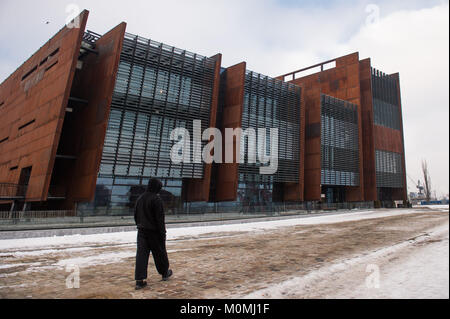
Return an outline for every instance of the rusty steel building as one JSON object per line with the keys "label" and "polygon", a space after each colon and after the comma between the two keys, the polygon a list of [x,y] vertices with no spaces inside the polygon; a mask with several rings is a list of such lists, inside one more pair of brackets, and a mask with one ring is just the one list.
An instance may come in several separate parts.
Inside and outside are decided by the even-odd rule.
{"label": "rusty steel building", "polygon": [[[399,73],[388,75],[373,68],[370,59],[359,60],[359,53],[355,53],[298,70],[284,75],[278,78],[300,86],[304,89],[306,110],[305,173],[305,201],[325,200],[329,202],[368,202],[373,201],[388,204],[393,201],[407,201],[406,171],[401,98]],[[344,122],[339,117],[339,108],[353,109],[351,117],[348,113],[346,122],[353,124],[341,126]],[[326,147],[330,142],[331,136],[333,145],[343,144],[334,148]],[[343,139],[352,140],[352,146],[346,144]],[[340,168],[329,171],[330,164]],[[350,174],[353,181],[349,184],[348,179]],[[340,119],[330,123],[330,118]],[[341,106],[329,108],[333,104]],[[313,74],[303,75],[305,71]],[[358,143],[357,153],[355,148]],[[325,175],[331,175],[331,179]]]}
{"label": "rusty steel building", "polygon": [[[123,22],[104,35],[85,30],[89,11],[83,11],[79,17],[79,28],[64,27],[0,85],[0,208],[15,210],[76,210],[101,214],[116,214],[129,213],[151,176],[163,180],[164,188],[162,196],[169,212],[178,212],[197,207],[204,212],[223,207],[251,207],[255,210],[271,210],[285,204],[324,203],[361,203],[406,200],[406,179],[399,74],[387,75],[373,68],[369,59],[360,61],[357,53],[319,64],[319,72],[306,76],[298,76],[304,69],[274,79],[248,70],[245,62],[226,68],[222,67],[222,54],[207,57],[127,33]],[[218,128],[224,133],[226,128],[277,128],[279,133],[278,146],[278,171],[272,175],[260,175],[261,163],[242,163],[234,153],[234,162],[205,164],[196,162],[176,164],[171,161],[171,131],[178,127],[194,133],[193,122],[201,120],[201,129]],[[249,147],[251,140],[234,138],[232,148]],[[333,68],[323,69],[331,63]]]}
{"label": "rusty steel building", "polygon": [[[278,168],[276,173],[271,175],[261,175],[259,168],[264,165],[259,162],[251,164],[245,159],[241,164],[236,157],[233,164],[216,164],[216,181],[213,189],[214,201],[219,202],[227,201],[260,210],[271,209],[272,203],[295,202],[303,201],[303,152],[304,148],[302,130],[304,122],[301,87],[265,76],[246,69],[246,63],[244,62],[223,70],[221,80],[221,105],[218,126],[222,131],[226,128],[246,130],[250,128],[278,128]],[[235,140],[234,144],[239,143],[243,149],[247,150],[252,141],[242,136],[239,141]]]}

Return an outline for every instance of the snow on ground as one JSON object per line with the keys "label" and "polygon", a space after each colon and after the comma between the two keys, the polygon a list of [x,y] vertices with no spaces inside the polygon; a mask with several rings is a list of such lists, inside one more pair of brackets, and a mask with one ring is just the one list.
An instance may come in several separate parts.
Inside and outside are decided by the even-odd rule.
{"label": "snow on ground", "polygon": [[[61,249],[40,249],[42,250],[22,251],[18,251],[6,253],[0,253],[0,257],[11,257],[17,258],[30,257],[34,257],[42,255],[47,255],[61,252]],[[64,251],[66,253],[74,253],[92,250],[94,248],[90,247],[87,247],[83,248],[65,248]]]}
{"label": "snow on ground", "polygon": [[[122,259],[131,258],[136,256],[136,251],[126,251],[115,253],[106,253],[83,257],[58,260],[60,261],[52,266],[65,268],[66,266],[76,265],[80,267],[84,267],[96,265],[101,264],[110,264],[117,263],[122,261]],[[168,250],[168,254],[180,251],[182,250]],[[184,249],[185,252],[191,249]]]}
{"label": "snow on ground", "polygon": [[446,205],[421,205],[413,206],[416,208],[428,208],[439,211],[449,211],[449,206],[448,204]]}
{"label": "snow on ground", "polygon": [[123,259],[132,257],[136,256],[134,252],[120,252],[116,253],[107,253],[84,257],[73,258],[60,260],[58,263],[54,264],[54,266],[64,268],[68,266],[75,265],[80,266],[78,267],[83,267],[100,264],[110,264],[114,263],[119,262]]}
{"label": "snow on ground", "polygon": [[28,266],[28,264],[18,263],[20,264],[14,264],[4,265],[0,265],[0,270],[5,269],[18,267],[23,266]]}
{"label": "snow on ground", "polygon": [[[137,232],[129,232],[98,234],[92,235],[77,235],[58,237],[35,238],[7,240],[0,240],[0,257],[19,258],[58,255],[62,253],[67,254],[85,252],[87,256],[74,258],[62,259],[49,268],[64,267],[75,264],[84,267],[101,264],[109,264],[119,262],[123,259],[134,257]],[[412,209],[403,210],[393,209],[394,210],[362,211],[355,211],[316,216],[299,216],[288,219],[260,222],[256,221],[248,223],[213,226],[189,227],[168,228],[168,248],[174,240],[195,240],[197,236],[217,233],[216,238],[220,238],[220,233],[235,232],[256,232],[290,226],[305,225],[328,224],[386,217],[402,214],[424,213],[424,210]],[[115,253],[101,252],[104,248],[110,246],[124,250]],[[4,269],[21,266],[23,264],[12,264],[8,265],[0,265],[0,269]],[[333,265],[328,272],[348,265]],[[311,274],[313,279],[316,274]],[[175,251],[169,249],[169,253]],[[30,272],[35,268],[31,267]],[[353,263],[357,262],[356,258]]]}
{"label": "snow on ground", "polygon": [[[259,287],[268,287],[240,298],[448,298],[449,278],[449,228],[448,223],[430,230],[415,238],[376,250],[368,250],[360,255],[348,255],[332,263],[319,264],[305,273],[294,272],[290,277],[284,277],[276,285]],[[0,259],[5,260],[5,265],[0,265],[0,278],[12,278],[26,272],[40,272],[75,265],[85,268],[96,265],[113,264],[135,256],[136,230],[132,232],[9,240],[0,240]],[[448,212],[448,207],[412,209],[357,210],[319,215],[297,216],[282,220],[264,221],[252,221],[248,223],[213,226],[189,227],[181,225],[168,229],[168,253],[192,249],[176,249],[184,241],[224,238],[247,232],[259,232],[297,225],[314,225],[366,220],[409,214],[422,214],[434,211]],[[368,287],[366,281],[374,271],[379,271],[379,288]],[[386,232],[397,230],[398,226],[382,225],[382,230]],[[0,289],[15,287],[22,288],[18,285],[1,287]],[[27,260],[31,263],[24,264]]]}
{"label": "snow on ground", "polygon": [[360,299],[385,298],[393,299],[436,298],[449,298],[449,224],[437,228],[424,235],[396,245],[351,258],[313,271],[304,276],[292,278],[280,283],[242,297],[243,299],[312,298],[356,298]]}
{"label": "snow on ground", "polygon": [[[212,226],[189,227],[169,228],[167,231],[167,237],[168,241],[175,240],[189,236],[193,237],[212,233],[235,232],[248,232],[261,231],[291,226],[302,225],[328,224],[378,218],[404,214],[424,213],[424,210],[412,209],[391,209],[393,210],[361,211],[356,210],[345,213],[332,214],[317,216],[299,216],[289,219],[260,222],[255,221],[250,223]],[[58,237],[35,238],[4,240],[0,240],[0,253],[4,254],[9,251],[15,250],[20,250],[25,253],[30,253],[23,250],[31,250],[33,254],[48,253],[48,250],[72,247],[85,247],[91,245],[97,246],[102,245],[133,245],[136,243],[137,231],[132,232],[112,233],[88,235],[77,235]],[[39,253],[38,249],[42,249]]]}
{"label": "snow on ground", "polygon": [[[386,270],[381,272],[382,279],[379,290],[367,290],[362,291],[361,297],[368,298],[449,298],[449,244],[448,227],[447,229],[447,235],[445,240],[431,244],[427,247],[423,247],[412,253],[404,259],[387,266]],[[355,297],[355,294],[347,294],[347,296]]]}

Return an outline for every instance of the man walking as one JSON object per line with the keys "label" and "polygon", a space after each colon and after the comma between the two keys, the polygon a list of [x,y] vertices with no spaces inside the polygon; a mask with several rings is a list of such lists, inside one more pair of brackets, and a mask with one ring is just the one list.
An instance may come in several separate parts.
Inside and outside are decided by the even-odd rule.
{"label": "man walking", "polygon": [[138,230],[136,265],[135,275],[136,285],[136,290],[142,289],[147,286],[147,271],[150,252],[152,253],[157,270],[162,277],[162,281],[167,281],[174,274],[169,268],[169,262],[166,247],[166,235],[165,218],[163,204],[159,194],[162,188],[162,183],[157,179],[151,179],[145,193],[137,201],[135,209],[135,220]]}

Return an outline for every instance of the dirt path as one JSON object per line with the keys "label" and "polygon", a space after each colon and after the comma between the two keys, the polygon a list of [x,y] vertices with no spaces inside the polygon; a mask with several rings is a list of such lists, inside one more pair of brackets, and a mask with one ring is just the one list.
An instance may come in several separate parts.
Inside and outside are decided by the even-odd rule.
{"label": "dirt path", "polygon": [[[291,226],[261,232],[215,233],[192,237],[179,238],[168,242],[169,255],[175,275],[172,281],[162,283],[157,275],[151,261],[150,268],[149,288],[135,293],[133,280],[135,247],[131,244],[107,245],[95,245],[91,247],[72,247],[58,251],[10,251],[0,254],[0,298],[189,298],[235,298],[249,294],[295,277],[301,277],[342,260],[399,244],[425,234],[431,229],[447,224],[449,220],[448,212],[430,212],[401,215],[331,224]],[[66,285],[67,273],[65,266],[71,264],[80,264],[80,289],[67,289]],[[292,295],[291,298],[316,297],[334,297],[330,290],[315,294],[310,291],[306,294]],[[344,283],[336,281],[336,289]]]}

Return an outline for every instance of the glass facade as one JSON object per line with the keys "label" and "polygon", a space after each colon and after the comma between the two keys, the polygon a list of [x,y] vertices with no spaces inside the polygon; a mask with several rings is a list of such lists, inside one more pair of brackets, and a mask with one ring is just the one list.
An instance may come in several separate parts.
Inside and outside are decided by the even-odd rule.
{"label": "glass facade", "polygon": [[[113,214],[117,213],[119,215],[126,214],[133,209],[136,201],[140,195],[144,192],[149,179],[135,178],[109,177],[100,177],[97,182],[95,198],[94,202],[79,207],[86,211],[92,210],[99,214]],[[164,189],[161,193],[161,196],[164,201],[166,209],[169,214],[179,210],[182,206],[181,196],[182,192],[182,180],[162,179]]]}
{"label": "glass facade", "polygon": [[[238,201],[245,206],[258,205],[266,205],[272,202],[282,201],[282,183],[287,182],[299,183],[300,153],[300,121],[301,99],[301,87],[250,71],[246,71],[244,94],[244,102],[242,120],[242,129],[254,128],[256,130],[262,128],[266,128],[266,155],[270,155],[270,128],[278,128],[278,171],[272,175],[260,175],[260,168],[266,165],[257,160],[255,164],[248,163],[248,152],[243,164],[239,165],[239,178]],[[242,136],[241,143],[241,150],[252,148],[259,150],[255,153],[263,152],[263,143],[256,138],[257,147],[247,138]]]}
{"label": "glass facade", "polygon": [[359,163],[360,165],[359,150],[359,137],[358,114],[357,105],[325,95],[321,95],[321,166],[321,181],[322,185],[351,186],[359,186],[360,182]]}
{"label": "glass facade", "polygon": [[[274,79],[250,71],[246,71],[244,102],[242,120],[242,128],[244,131],[249,128],[259,129],[266,128],[266,141],[261,141],[256,138],[257,146],[249,144],[249,138],[242,137],[241,144],[247,151],[249,147],[258,149],[257,155],[262,150],[263,142],[266,142],[266,155],[270,155],[270,128],[278,128],[278,171],[270,178],[262,176],[261,181],[270,182],[299,182],[300,150],[300,119],[301,97],[301,88],[297,86]],[[248,158],[245,158],[245,163],[240,165],[239,169],[243,179],[259,182],[253,178],[260,176],[260,168],[266,165],[260,162],[258,157],[256,164],[248,164]]]}
{"label": "glass facade", "polygon": [[376,170],[377,188],[403,188],[403,178],[402,159],[402,155],[398,153],[376,150]]}
{"label": "glass facade", "polygon": [[[389,76],[377,70],[372,68],[373,105],[374,107],[374,124],[397,130],[401,130],[401,124],[399,100],[397,82]],[[379,150],[375,150],[376,176],[377,184],[377,188],[403,188],[402,154]]]}
{"label": "glass facade", "polygon": [[[163,198],[169,210],[181,209],[183,179],[202,179],[204,174],[204,163],[194,163],[192,156],[189,164],[175,164],[171,161],[170,154],[174,142],[169,139],[174,128],[186,128],[193,138],[193,120],[202,120],[202,132],[210,127],[210,120],[216,61],[205,57],[126,33],[121,55],[101,163],[95,201],[90,205],[97,209],[126,209],[134,207],[135,201],[144,190],[150,177],[156,177],[162,180],[164,184]],[[207,142],[201,142],[204,147]]]}
{"label": "glass facade", "polygon": [[401,130],[400,111],[399,113],[398,99],[397,82],[387,75],[377,70],[372,68],[373,103],[374,111],[374,124],[398,130]]}

